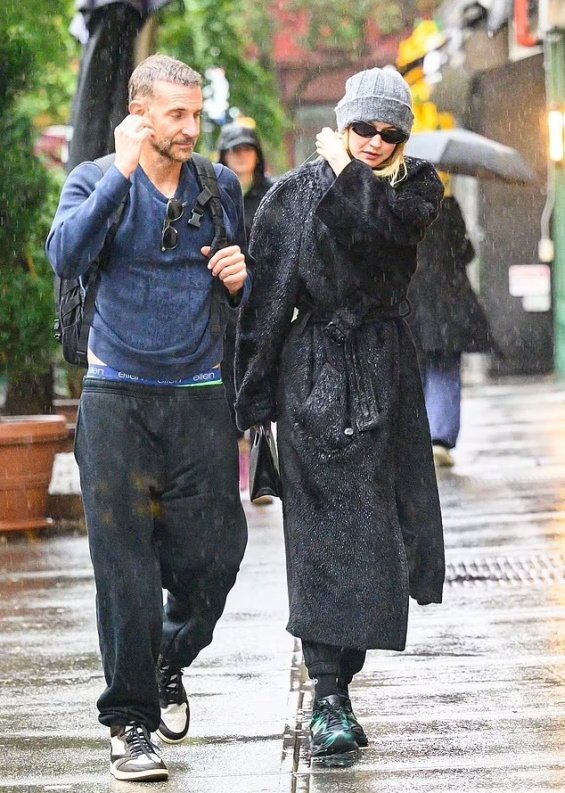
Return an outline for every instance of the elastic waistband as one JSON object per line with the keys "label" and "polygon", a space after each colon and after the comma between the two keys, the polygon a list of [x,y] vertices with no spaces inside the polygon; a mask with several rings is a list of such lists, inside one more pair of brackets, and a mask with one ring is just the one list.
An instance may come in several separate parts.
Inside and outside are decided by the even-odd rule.
{"label": "elastic waistband", "polygon": [[186,378],[174,379],[176,380],[143,378],[106,366],[90,364],[86,374],[86,378],[107,381],[151,386],[172,387],[199,387],[215,385],[222,385],[222,380],[221,371],[220,367],[198,373]]}

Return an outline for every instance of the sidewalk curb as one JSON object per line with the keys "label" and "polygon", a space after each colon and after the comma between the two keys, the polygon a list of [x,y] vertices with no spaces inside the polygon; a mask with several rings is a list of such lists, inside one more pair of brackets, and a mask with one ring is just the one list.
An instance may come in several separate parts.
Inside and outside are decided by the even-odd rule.
{"label": "sidewalk curb", "polygon": [[304,779],[299,778],[297,773],[300,761],[300,755],[303,739],[303,715],[304,685],[306,678],[306,671],[302,661],[302,654],[299,640],[295,639],[291,665],[291,688],[288,700],[286,724],[283,735],[283,740],[279,792],[288,791],[288,793],[307,793],[309,788],[309,781],[307,780],[304,788]]}

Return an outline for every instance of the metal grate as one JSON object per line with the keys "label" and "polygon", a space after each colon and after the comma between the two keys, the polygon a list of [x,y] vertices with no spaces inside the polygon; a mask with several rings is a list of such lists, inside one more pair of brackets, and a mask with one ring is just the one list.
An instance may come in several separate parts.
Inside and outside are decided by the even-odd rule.
{"label": "metal grate", "polygon": [[511,558],[498,556],[496,557],[449,562],[446,566],[446,582],[451,585],[458,585],[490,583],[528,584],[532,585],[560,583],[565,584],[565,555],[558,553],[553,555],[539,554],[533,554],[525,557]]}

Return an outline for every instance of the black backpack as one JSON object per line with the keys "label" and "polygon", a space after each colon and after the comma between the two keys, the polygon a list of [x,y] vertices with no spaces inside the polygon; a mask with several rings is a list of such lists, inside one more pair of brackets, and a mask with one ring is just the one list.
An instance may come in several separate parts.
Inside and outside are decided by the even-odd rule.
{"label": "black backpack", "polygon": [[[56,278],[55,291],[57,314],[54,324],[55,337],[62,345],[63,358],[69,363],[87,368],[87,354],[89,333],[94,314],[95,300],[99,282],[99,272],[106,262],[128,200],[127,196],[117,210],[115,220],[108,232],[101,251],[91,264],[84,282],[79,278],[67,279]],[[217,180],[213,164],[206,158],[195,153],[192,157],[202,191],[198,196],[189,222],[197,227],[208,203],[214,224],[214,238],[211,244],[212,254],[228,244],[224,225],[222,208]],[[210,326],[212,334],[219,335],[222,331],[223,288],[219,279],[215,278],[213,287]],[[115,154],[111,154],[94,160],[104,175],[114,162]]]}

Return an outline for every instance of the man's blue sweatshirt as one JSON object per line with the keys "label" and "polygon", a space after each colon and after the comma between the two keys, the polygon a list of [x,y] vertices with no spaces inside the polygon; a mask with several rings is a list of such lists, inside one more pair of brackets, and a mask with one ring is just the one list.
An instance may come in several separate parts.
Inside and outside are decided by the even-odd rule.
{"label": "man's blue sweatshirt", "polygon": [[[170,380],[186,378],[217,366],[222,358],[222,337],[210,333],[210,313],[213,277],[207,267],[207,260],[199,250],[212,242],[214,234],[212,216],[208,208],[199,228],[187,224],[201,189],[193,163],[184,164],[175,197],[185,205],[182,218],[173,224],[178,233],[178,244],[173,250],[161,251],[161,234],[166,213],[167,199],[153,184],[139,165],[129,180],[113,165],[103,176],[98,164],[87,162],[78,166],[68,176],[46,244],[47,255],[57,275],[64,278],[83,276],[101,249],[116,212],[127,194],[128,199],[107,263],[101,270],[94,317],[89,338],[89,347],[97,358],[110,367],[141,378]],[[239,181],[232,171],[219,164],[214,166],[217,174],[228,241],[246,250],[242,195]],[[248,277],[243,295],[249,291],[251,281]]]}

